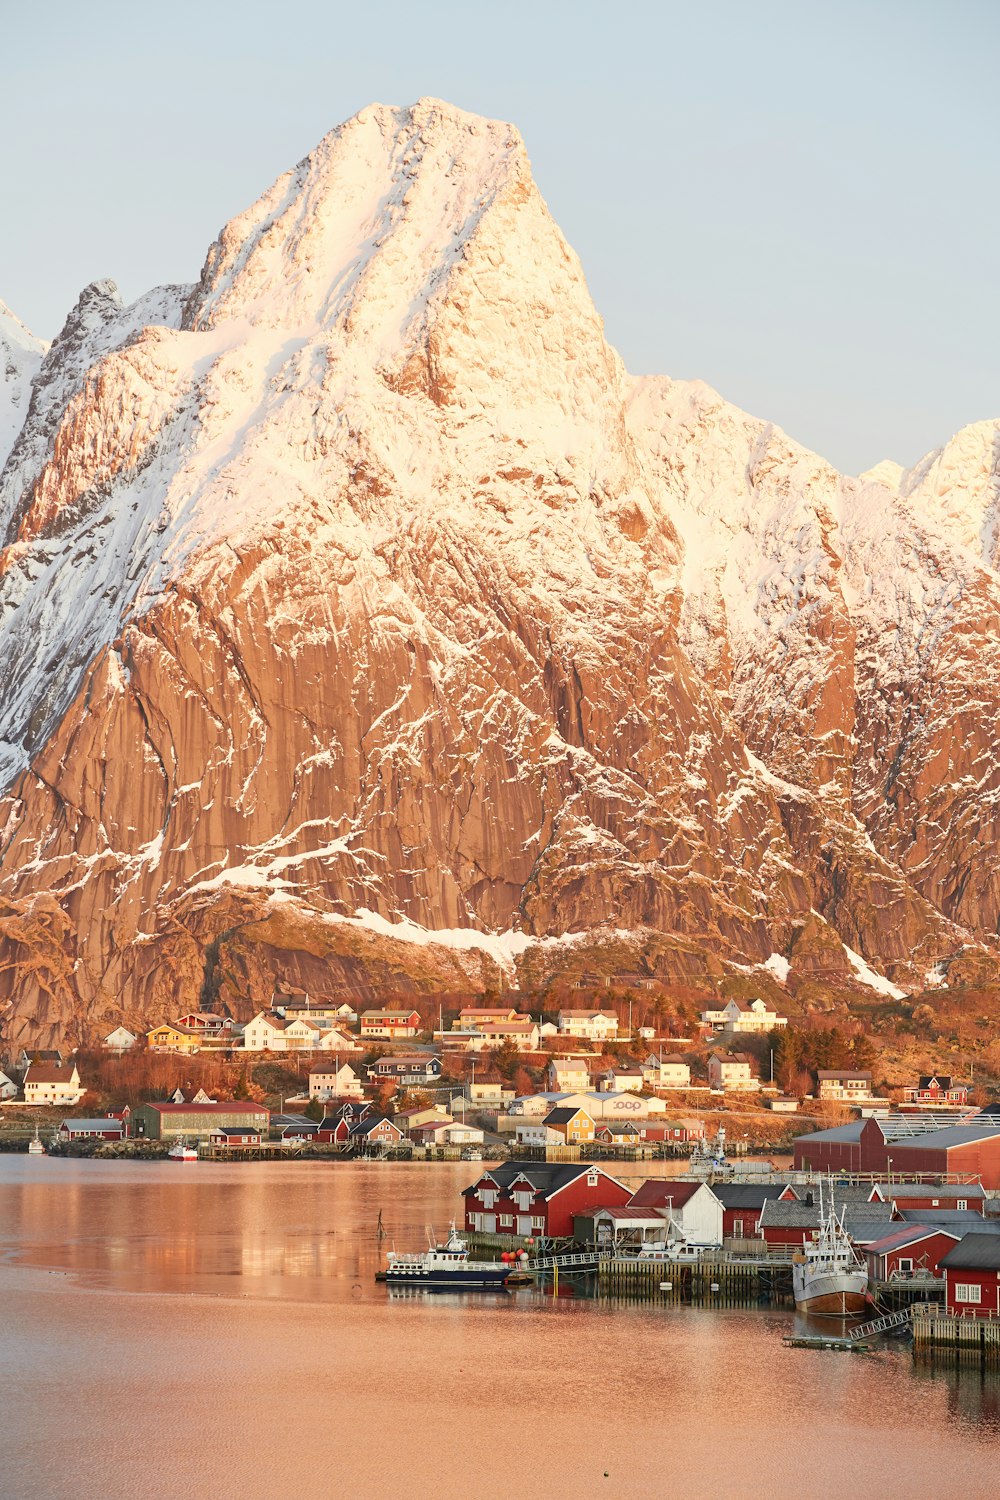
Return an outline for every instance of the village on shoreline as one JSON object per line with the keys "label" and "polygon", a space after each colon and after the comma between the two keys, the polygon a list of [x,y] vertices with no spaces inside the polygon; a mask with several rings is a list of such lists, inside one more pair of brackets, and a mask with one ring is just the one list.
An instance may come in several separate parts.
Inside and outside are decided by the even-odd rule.
{"label": "village on shoreline", "polygon": [[417,1003],[358,1012],[350,1000],[323,1001],[291,988],[276,990],[271,1006],[242,1025],[227,1015],[198,1010],[154,1026],[143,1037],[117,1025],[95,1050],[23,1047],[0,1061],[0,1148],[16,1148],[39,1124],[55,1147],[76,1152],[117,1146],[136,1152],[185,1134],[219,1156],[335,1147],[339,1153],[444,1157],[485,1150],[493,1156],[539,1152],[567,1159],[579,1154],[645,1157],[688,1155],[706,1134],[727,1125],[730,1154],[788,1150],[804,1130],[900,1108],[969,1109],[970,1085],[925,1074],[903,1089],[877,1089],[873,1076],[875,1052],[863,1031],[801,1031],[761,997],[729,998],[664,1025],[654,1012],[632,1025],[632,1005],[567,1006],[533,1017],[511,1004],[462,1004],[432,1025]]}
{"label": "village on shoreline", "polygon": [[[792,1261],[822,1234],[832,1208],[867,1270],[883,1317],[908,1320],[927,1347],[954,1351],[968,1320],[1000,1325],[1000,1104],[970,1098],[970,1086],[947,1075],[921,1075],[895,1096],[876,1086],[866,1037],[825,1034],[823,1060],[857,1062],[806,1070],[802,1038],[759,996],[705,1008],[684,1036],[626,1024],[614,1009],[565,1007],[539,1021],[509,1005],[468,1005],[430,1029],[414,1007],[354,1012],[349,1002],[318,1004],[302,993],[284,994],[242,1027],[226,1015],[197,1011],[150,1029],[143,1039],[118,1026],[95,1052],[21,1049],[0,1074],[0,1149],[59,1155],[199,1161],[323,1160],[468,1160],[481,1163],[462,1201],[462,1234],[480,1252],[540,1255],[558,1274],[594,1274],[604,1289],[654,1300],[759,1301],[787,1297]],[[627,1164],[683,1157],[689,1161],[637,1184]],[[1000,1342],[982,1335],[983,1361],[1000,1360]],[[779,1086],[793,1079],[813,1085],[797,1095]]]}

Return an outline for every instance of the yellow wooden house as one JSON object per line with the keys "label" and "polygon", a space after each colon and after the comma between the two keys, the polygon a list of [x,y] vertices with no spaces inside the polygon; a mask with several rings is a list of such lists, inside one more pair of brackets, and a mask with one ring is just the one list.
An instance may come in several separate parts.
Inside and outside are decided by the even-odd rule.
{"label": "yellow wooden house", "polygon": [[146,1032],[147,1050],[189,1053],[198,1051],[204,1042],[204,1038],[200,1033],[179,1027],[171,1023],[163,1023]]}

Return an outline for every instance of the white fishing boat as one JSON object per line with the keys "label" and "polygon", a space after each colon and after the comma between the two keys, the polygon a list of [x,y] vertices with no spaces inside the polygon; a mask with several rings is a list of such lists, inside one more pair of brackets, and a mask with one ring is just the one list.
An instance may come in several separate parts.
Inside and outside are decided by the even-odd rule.
{"label": "white fishing boat", "polygon": [[697,1176],[711,1176],[715,1177],[732,1175],[733,1167],[726,1155],[726,1132],[724,1126],[719,1126],[715,1137],[703,1137],[695,1142],[690,1155],[690,1174]]}
{"label": "white fishing boat", "polygon": [[811,1315],[842,1318],[863,1311],[868,1299],[868,1270],[852,1243],[843,1225],[843,1212],[838,1216],[831,1189],[828,1209],[824,1210],[821,1183],[820,1191],[821,1227],[818,1238],[806,1244],[793,1258],[793,1296],[798,1309]]}
{"label": "white fishing boat", "polygon": [[448,1239],[444,1245],[433,1245],[424,1253],[407,1254],[390,1251],[387,1255],[387,1268],[382,1279],[391,1286],[415,1286],[433,1290],[502,1290],[517,1267],[516,1262],[470,1260],[466,1244],[452,1223]]}
{"label": "white fishing boat", "polygon": [[28,1146],[28,1153],[32,1155],[42,1155],[46,1154],[45,1147],[40,1138],[37,1125],[36,1125],[33,1139],[30,1140]]}
{"label": "white fishing boat", "polygon": [[188,1143],[184,1137],[179,1137],[167,1153],[168,1159],[175,1161],[188,1162],[199,1160],[197,1148]]}

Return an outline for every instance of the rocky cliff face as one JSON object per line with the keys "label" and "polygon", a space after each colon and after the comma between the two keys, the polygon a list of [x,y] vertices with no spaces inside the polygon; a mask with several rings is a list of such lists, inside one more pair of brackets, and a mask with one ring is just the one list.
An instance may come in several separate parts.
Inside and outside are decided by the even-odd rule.
{"label": "rocky cliff face", "polygon": [[792,977],[819,971],[910,987],[970,952],[990,966],[998,914],[992,725],[997,688],[996,428],[974,428],[914,469],[849,479],[699,384],[630,379],[606,342],[578,263],[540,200],[517,132],[426,99],[411,109],[370,108],[339,129],[219,235],[196,286],[162,288],[124,309],[112,282],[89,287],[42,363],[0,483],[0,999],[8,1041],[146,1022],[203,998],[249,1015],[281,977],[325,993],[346,982],[367,998],[410,988],[480,988],[582,965],[696,979],[784,955]]}

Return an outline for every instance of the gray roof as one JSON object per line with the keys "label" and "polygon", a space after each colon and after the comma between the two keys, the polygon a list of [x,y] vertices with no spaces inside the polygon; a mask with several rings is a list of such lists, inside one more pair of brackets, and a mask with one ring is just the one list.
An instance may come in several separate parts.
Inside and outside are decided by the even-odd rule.
{"label": "gray roof", "polygon": [[966,1225],[971,1229],[981,1228],[986,1232],[1000,1232],[1000,1221],[992,1220],[985,1220],[981,1214],[974,1210],[959,1210],[951,1208],[921,1208],[899,1209],[899,1214],[902,1222],[915,1222],[945,1226]]}
{"label": "gray roof", "polygon": [[[818,1228],[822,1220],[818,1193],[813,1204],[796,1200],[769,1199],[763,1204],[760,1221],[761,1227]],[[837,1197],[836,1204],[838,1212],[844,1210],[845,1224],[849,1229],[852,1217],[860,1222],[879,1222],[884,1227],[891,1217],[891,1205],[878,1202],[868,1203],[845,1203]]]}
{"label": "gray roof", "polygon": [[712,1185],[712,1191],[725,1209],[752,1208],[762,1207],[769,1198],[775,1198],[785,1191],[787,1184],[780,1183],[721,1183]]}
{"label": "gray roof", "polygon": [[1000,1118],[989,1124],[985,1123],[978,1125],[953,1125],[911,1140],[893,1139],[893,1149],[907,1150],[911,1147],[941,1149],[982,1141],[1000,1136]]}
{"label": "gray roof", "polygon": [[908,1182],[904,1183],[882,1183],[878,1184],[885,1199],[893,1198],[899,1201],[914,1197],[937,1197],[942,1203],[950,1199],[981,1200],[985,1198],[985,1191],[980,1182],[965,1184],[935,1184]]}
{"label": "gray roof", "polygon": [[857,1242],[865,1244],[873,1243],[884,1237],[893,1222],[888,1215],[878,1216],[870,1211],[879,1205],[867,1205],[863,1208],[847,1209],[844,1214],[844,1227],[849,1236]]}
{"label": "gray roof", "polygon": [[941,1259],[940,1264],[949,1269],[965,1269],[1000,1270],[1000,1235],[974,1232],[965,1235],[960,1242]]}
{"label": "gray roof", "polygon": [[[937,1137],[957,1129],[984,1129],[987,1134],[996,1133],[995,1123],[975,1115],[967,1116],[957,1126],[954,1115],[946,1113],[912,1113],[877,1117],[874,1122],[880,1131],[884,1140],[893,1142],[911,1140],[930,1135]],[[992,1122],[995,1129],[989,1130]]]}
{"label": "gray roof", "polygon": [[[859,1184],[834,1181],[833,1192],[838,1207],[846,1204],[855,1205],[880,1201],[873,1196],[875,1184]],[[820,1185],[816,1183],[794,1183],[792,1189],[798,1198],[803,1199],[811,1192],[815,1201],[818,1202],[820,1197]],[[822,1190],[824,1202],[828,1201],[830,1192],[830,1184],[824,1180]]]}
{"label": "gray roof", "polygon": [[845,1125],[809,1133],[796,1139],[795,1144],[798,1145],[807,1142],[828,1142],[833,1143],[840,1142],[856,1144],[860,1139],[861,1131],[868,1122],[864,1120],[858,1120]]}
{"label": "gray roof", "polygon": [[66,1118],[62,1123],[62,1128],[67,1128],[73,1131],[91,1132],[102,1130],[124,1129],[123,1121],[117,1117],[78,1118]]}

